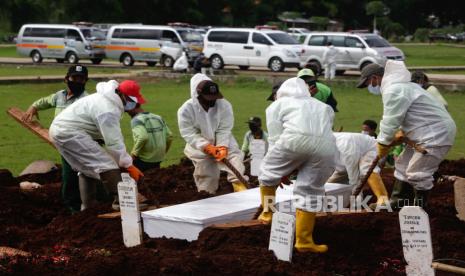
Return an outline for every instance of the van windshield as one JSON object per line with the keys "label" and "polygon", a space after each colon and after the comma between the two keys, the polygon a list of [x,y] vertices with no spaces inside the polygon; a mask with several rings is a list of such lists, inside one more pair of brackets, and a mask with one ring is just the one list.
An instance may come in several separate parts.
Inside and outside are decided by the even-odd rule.
{"label": "van windshield", "polygon": [[95,28],[91,28],[87,29],[81,29],[82,34],[84,35],[85,39],[90,40],[103,40],[107,37],[105,37],[105,32],[99,29]]}
{"label": "van windshield", "polygon": [[203,40],[203,38],[200,32],[191,30],[177,30],[181,37],[183,41],[188,42],[202,42]]}
{"label": "van windshield", "polygon": [[289,45],[296,44],[300,44],[295,38],[286,33],[267,33],[268,37],[270,37],[275,43],[280,44]]}
{"label": "van windshield", "polygon": [[387,47],[391,47],[391,46],[388,41],[387,42],[384,38],[377,36],[363,36],[363,38],[365,41],[369,46],[370,47],[380,47],[378,48]]}

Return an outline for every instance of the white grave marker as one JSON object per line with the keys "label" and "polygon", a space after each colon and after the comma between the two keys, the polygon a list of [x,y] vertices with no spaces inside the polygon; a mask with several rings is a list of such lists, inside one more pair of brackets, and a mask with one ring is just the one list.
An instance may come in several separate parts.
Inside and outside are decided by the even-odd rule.
{"label": "white grave marker", "polygon": [[292,254],[294,245],[295,223],[295,216],[286,214],[285,213],[275,212],[273,216],[270,235],[269,250],[273,251],[277,258],[280,260],[291,262],[292,258]]}
{"label": "white grave marker", "polygon": [[463,178],[457,177],[455,181],[454,182],[454,187],[455,207],[457,211],[457,216],[460,220],[465,221],[465,179]]}
{"label": "white grave marker", "polygon": [[433,258],[433,254],[429,219],[428,215],[421,207],[413,206],[404,206],[399,213],[399,218],[404,258],[408,264],[406,267],[406,274],[409,276],[426,276],[435,275],[434,270],[431,266]]}
{"label": "white grave marker", "polygon": [[249,150],[251,154],[251,169],[250,174],[253,176],[258,176],[261,163],[266,153],[266,143],[264,140],[260,139],[252,139],[249,146]]}
{"label": "white grave marker", "polygon": [[140,213],[139,206],[137,198],[138,192],[137,186],[134,180],[126,173],[122,173],[122,177],[123,181],[118,184],[118,189],[119,201],[122,223],[123,239],[126,247],[131,247],[136,246],[141,244],[142,240],[142,231]]}

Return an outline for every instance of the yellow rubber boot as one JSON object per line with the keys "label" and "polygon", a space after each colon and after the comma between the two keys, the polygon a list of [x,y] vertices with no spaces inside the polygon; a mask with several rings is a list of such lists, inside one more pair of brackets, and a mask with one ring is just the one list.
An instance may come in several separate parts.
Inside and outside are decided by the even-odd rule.
{"label": "yellow rubber boot", "polygon": [[245,190],[247,190],[247,188],[245,184],[238,182],[234,183],[232,183],[233,188],[234,192],[239,192]]}
{"label": "yellow rubber boot", "polygon": [[368,184],[373,192],[377,198],[376,206],[377,205],[385,205],[389,204],[388,194],[383,182],[379,174],[373,172],[368,179]]}
{"label": "yellow rubber boot", "polygon": [[312,212],[307,212],[297,208],[296,213],[296,242],[295,247],[299,252],[303,252],[324,253],[328,251],[327,245],[316,245],[313,240],[313,230],[314,230],[316,214]]}
{"label": "yellow rubber boot", "polygon": [[266,224],[271,224],[273,213],[272,209],[271,211],[271,206],[274,206],[275,202],[275,198],[277,186],[262,186],[261,184],[260,189],[261,201],[261,205],[263,210],[258,218],[258,220]]}

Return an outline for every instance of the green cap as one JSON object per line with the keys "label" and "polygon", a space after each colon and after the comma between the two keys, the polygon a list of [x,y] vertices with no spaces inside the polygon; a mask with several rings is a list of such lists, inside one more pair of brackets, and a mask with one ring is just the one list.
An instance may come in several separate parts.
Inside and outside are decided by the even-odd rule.
{"label": "green cap", "polygon": [[307,76],[315,77],[315,75],[313,71],[311,69],[305,68],[306,69],[302,69],[298,72],[297,77],[302,78],[300,77]]}

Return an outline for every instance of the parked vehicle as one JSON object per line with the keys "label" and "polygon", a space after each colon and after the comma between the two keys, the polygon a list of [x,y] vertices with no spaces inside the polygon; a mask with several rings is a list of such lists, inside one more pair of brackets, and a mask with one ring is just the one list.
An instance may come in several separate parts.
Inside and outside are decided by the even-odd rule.
{"label": "parked vehicle", "polygon": [[300,67],[300,56],[302,52],[302,45],[296,40],[286,33],[281,31],[269,30],[260,30],[249,28],[213,28],[208,31],[204,41],[204,53],[206,57],[210,58],[213,69],[220,69],[227,65],[237,65],[241,69],[245,70],[252,66],[267,67],[276,72],[282,71],[287,67]]}
{"label": "parked vehicle", "polygon": [[65,61],[72,63],[76,63],[81,59],[89,59],[95,64],[99,64],[105,56],[105,39],[102,32],[98,28],[85,26],[50,24],[26,24],[21,27],[16,42],[16,46],[18,54],[24,56],[30,56],[35,64],[42,62],[43,58],[52,58],[61,63]]}
{"label": "parked vehicle", "polygon": [[304,52],[302,56],[303,63],[315,70],[317,74],[321,73],[323,66],[323,55],[327,47],[327,43],[331,42],[339,51],[337,58],[337,73],[340,74],[347,70],[360,70],[367,65],[371,63],[376,63],[384,66],[387,59],[400,60],[404,60],[405,56],[401,50],[389,44],[390,43],[380,36],[375,34],[359,33],[329,32],[311,32],[304,42]]}
{"label": "parked vehicle", "polygon": [[303,43],[308,35],[310,34],[310,31],[306,28],[288,28],[286,32],[295,38],[300,42]]}
{"label": "parked vehicle", "polygon": [[116,25],[111,27],[107,35],[107,42],[106,53],[109,58],[117,59],[126,66],[132,66],[135,61],[140,61],[145,62],[150,66],[154,66],[158,62],[167,67],[172,67],[176,59],[180,57],[183,51],[186,51],[189,61],[192,62],[199,55],[203,48],[201,34],[191,28],[175,28],[167,26],[135,25],[126,24],[128,25]]}

